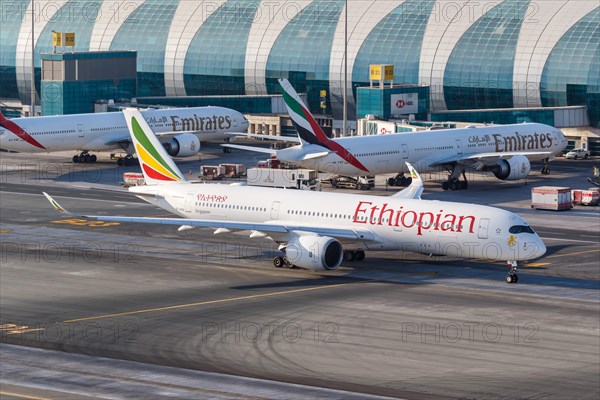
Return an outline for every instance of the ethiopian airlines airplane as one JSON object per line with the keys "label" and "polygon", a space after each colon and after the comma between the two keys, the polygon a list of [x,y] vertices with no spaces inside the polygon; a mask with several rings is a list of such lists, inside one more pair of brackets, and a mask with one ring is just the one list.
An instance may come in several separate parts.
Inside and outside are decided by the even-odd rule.
{"label": "ethiopian airlines airplane", "polygon": [[[214,234],[248,233],[251,238],[266,238],[277,242],[283,255],[273,259],[276,267],[295,265],[302,268],[318,271],[335,269],[344,261],[363,260],[367,251],[403,250],[420,253],[466,258],[481,258],[507,261],[511,269],[505,281],[513,283],[519,279],[516,274],[517,262],[541,257],[546,251],[546,246],[525,220],[511,212],[483,205],[421,200],[422,182],[416,171],[408,166],[413,178],[409,187],[390,197],[277,189],[246,186],[237,184],[195,184],[188,182],[167,153],[140,112],[136,110],[123,110],[147,185],[129,188],[131,193],[182,218],[154,218],[83,215],[85,219],[94,220],[175,225],[181,230],[197,227],[215,228]],[[71,215],[52,198],[44,193],[57,211]]]}
{"label": "ethiopian airlines airplane", "polygon": [[[129,164],[133,150],[126,122],[121,112],[99,113],[7,119],[0,113],[0,148],[25,153],[52,152],[73,150],[82,152],[72,158],[74,162],[96,162],[96,156],[88,153],[92,151],[122,150],[130,156],[120,160],[119,164]],[[142,110],[142,116],[154,130],[169,154],[174,157],[186,157],[196,155],[200,150],[200,141],[226,141],[230,132],[247,132],[248,122],[242,114],[234,110],[220,107],[196,107],[194,108],[154,109]]]}
{"label": "ethiopian airlines airplane", "polygon": [[[530,123],[429,131],[425,132],[369,136],[360,136],[329,139],[315,120],[287,79],[279,79],[284,99],[290,116],[298,132],[298,138],[283,138],[279,136],[257,135],[250,134],[246,136],[277,140],[287,140],[300,144],[283,150],[276,150],[246,146],[223,144],[227,147],[268,153],[281,160],[294,163],[303,167],[345,176],[370,175],[398,173],[395,178],[390,178],[388,182],[391,186],[403,186],[410,183],[410,179],[403,176],[407,172],[406,161],[422,172],[446,169],[451,173],[448,181],[443,183],[443,189],[464,189],[468,186],[464,172],[466,168],[491,171],[499,180],[518,180],[526,178],[531,168],[530,161],[544,160],[543,174],[549,174],[547,162],[566,147],[567,139],[559,129],[539,123]],[[461,174],[465,177],[463,181],[459,180]]]}

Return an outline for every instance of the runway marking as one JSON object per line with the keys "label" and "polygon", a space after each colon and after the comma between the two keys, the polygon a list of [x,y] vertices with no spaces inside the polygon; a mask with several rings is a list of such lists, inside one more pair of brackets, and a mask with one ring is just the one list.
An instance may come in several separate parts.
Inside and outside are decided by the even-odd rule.
{"label": "runway marking", "polygon": [[526,263],[525,262],[524,267],[529,268],[543,267],[544,266],[551,265],[551,263],[547,263],[540,262],[536,263]]}
{"label": "runway marking", "polygon": [[48,398],[39,397],[35,396],[31,396],[19,394],[12,392],[0,391],[0,395],[11,396],[25,399],[38,400],[51,400]]}
{"label": "runway marking", "polygon": [[57,224],[66,224],[78,226],[99,227],[103,227],[116,226],[121,224],[118,222],[91,221],[91,220],[73,218],[75,219],[59,220],[54,220],[50,222]]}
{"label": "runway marking", "polygon": [[368,283],[378,281],[375,279],[357,282],[352,282],[328,285],[283,291],[245,296],[206,301],[193,303],[146,309],[125,312],[86,317],[62,321],[65,323],[72,323],[84,321],[108,318],[133,315],[145,313],[187,308],[204,305],[215,304],[262,298],[286,295],[290,294],[334,288],[360,283]]}
{"label": "runway marking", "polygon": [[596,252],[600,252],[600,249],[596,249],[594,250],[590,250],[578,252],[562,254],[552,255],[544,258],[552,258],[568,256],[583,254]]}
{"label": "runway marking", "polygon": [[11,231],[12,230],[6,229],[0,229],[0,233],[10,233]]}

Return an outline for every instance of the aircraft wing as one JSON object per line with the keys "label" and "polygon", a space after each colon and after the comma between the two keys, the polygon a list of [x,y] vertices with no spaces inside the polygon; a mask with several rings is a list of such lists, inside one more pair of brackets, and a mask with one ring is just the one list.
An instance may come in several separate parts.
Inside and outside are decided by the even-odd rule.
{"label": "aircraft wing", "polygon": [[515,156],[532,156],[553,157],[555,152],[542,152],[538,151],[534,152],[519,151],[517,152],[506,152],[498,153],[494,152],[486,153],[479,153],[467,155],[457,155],[450,157],[432,163],[428,166],[432,167],[457,163],[469,166],[476,164],[481,166],[488,165],[493,165],[503,159],[509,159]]}
{"label": "aircraft wing", "polygon": [[253,223],[234,221],[226,221],[178,218],[160,218],[138,217],[112,216],[79,215],[71,213],[61,206],[47,193],[42,192],[56,210],[61,213],[67,215],[94,221],[116,222],[129,223],[141,223],[165,225],[171,225],[183,227],[202,227],[216,229],[215,234],[233,231],[247,231],[264,232],[270,234],[274,234],[290,238],[307,234],[313,234],[321,236],[328,236],[345,241],[361,241],[378,242],[375,236],[371,231],[363,229],[345,229],[317,227],[308,225],[289,224],[284,221],[276,221],[264,223]]}
{"label": "aircraft wing", "polygon": [[227,132],[226,135],[238,136],[245,137],[255,138],[260,139],[278,141],[287,142],[299,144],[301,143],[297,137],[281,136],[270,135],[254,134],[243,133]]}
{"label": "aircraft wing", "polygon": [[[182,134],[192,134],[197,135],[201,133],[200,131],[167,131],[165,132],[159,132],[154,134],[160,139],[168,139],[174,136]],[[127,144],[131,143],[131,135],[124,135],[123,136],[111,140],[105,143],[105,145],[109,146],[118,144],[127,143]],[[235,135],[237,133],[229,132],[225,134],[231,135]]]}

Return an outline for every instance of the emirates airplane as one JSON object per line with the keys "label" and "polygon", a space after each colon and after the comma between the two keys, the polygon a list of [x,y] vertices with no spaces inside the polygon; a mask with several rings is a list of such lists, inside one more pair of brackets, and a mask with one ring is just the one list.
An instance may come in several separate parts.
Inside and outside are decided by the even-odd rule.
{"label": "emirates airplane", "polygon": [[[96,162],[96,155],[90,155],[89,151],[121,150],[129,155],[119,160],[119,165],[128,165],[134,161],[132,157],[133,149],[125,120],[121,112],[100,113],[6,119],[0,112],[0,148],[25,153],[51,152],[72,150],[82,152],[72,157],[74,162]],[[176,157],[190,157],[200,152],[200,141],[228,141],[230,132],[247,132],[248,122],[242,114],[234,110],[220,107],[196,107],[194,108],[150,109],[141,112],[144,118],[156,132],[169,155]]]}
{"label": "emirates airplane", "polygon": [[[237,184],[195,184],[188,182],[167,153],[140,112],[136,110],[123,110],[146,182],[144,186],[131,187],[129,191],[144,200],[182,218],[155,218],[82,215],[84,219],[180,226],[180,231],[197,227],[215,228],[214,234],[246,233],[252,238],[266,238],[277,242],[283,255],[274,258],[275,267],[292,266],[318,271],[335,269],[344,261],[361,260],[365,258],[365,251],[406,251],[463,258],[480,258],[508,261],[510,271],[506,278],[509,283],[517,282],[517,261],[539,258],[546,252],[546,246],[525,220],[511,212],[482,205],[420,200],[423,185],[418,173],[408,164],[413,180],[409,187],[390,197],[385,197],[253,187]],[[50,196],[44,193],[57,211],[71,215]]]}
{"label": "emirates airplane", "polygon": [[[396,177],[388,179],[389,186],[403,186],[410,183],[411,178],[403,176],[407,171],[406,162],[412,163],[421,173],[446,169],[450,173],[448,181],[443,183],[443,188],[452,190],[468,188],[464,169],[469,168],[491,172],[500,180],[520,180],[528,176],[531,168],[530,161],[544,160],[543,174],[549,174],[547,162],[551,160],[567,146],[567,139],[559,129],[544,124],[532,123],[440,130],[412,133],[347,137],[329,139],[315,120],[287,79],[279,79],[284,99],[290,116],[298,132],[298,138],[249,134],[245,136],[294,142],[300,145],[281,150],[277,150],[230,144],[222,145],[227,147],[268,153],[280,160],[294,163],[303,167],[345,176],[373,175],[391,173],[399,173]],[[462,174],[465,180],[458,180]]]}

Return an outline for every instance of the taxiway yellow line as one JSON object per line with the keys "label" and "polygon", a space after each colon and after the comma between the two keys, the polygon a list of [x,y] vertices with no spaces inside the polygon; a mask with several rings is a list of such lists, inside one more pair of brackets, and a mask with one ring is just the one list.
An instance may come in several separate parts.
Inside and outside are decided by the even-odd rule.
{"label": "taxiway yellow line", "polygon": [[596,250],[591,250],[578,252],[562,254],[553,255],[545,257],[546,258],[552,258],[568,256],[583,254],[596,252],[600,252],[600,249],[594,249]]}
{"label": "taxiway yellow line", "polygon": [[100,319],[116,317],[135,315],[139,314],[171,310],[187,308],[205,305],[215,304],[270,297],[287,295],[291,294],[335,288],[360,283],[364,283],[373,282],[377,280],[366,280],[366,281],[335,284],[284,291],[260,294],[221,299],[192,303],[146,309],[125,312],[85,317],[63,321],[63,323],[72,323]]}
{"label": "taxiway yellow line", "polygon": [[4,229],[0,229],[0,233],[10,233],[11,231],[12,230]]}
{"label": "taxiway yellow line", "polygon": [[0,391],[0,395],[10,396],[24,399],[37,400],[49,400],[51,399],[40,397],[24,395],[16,393],[3,391]]}

